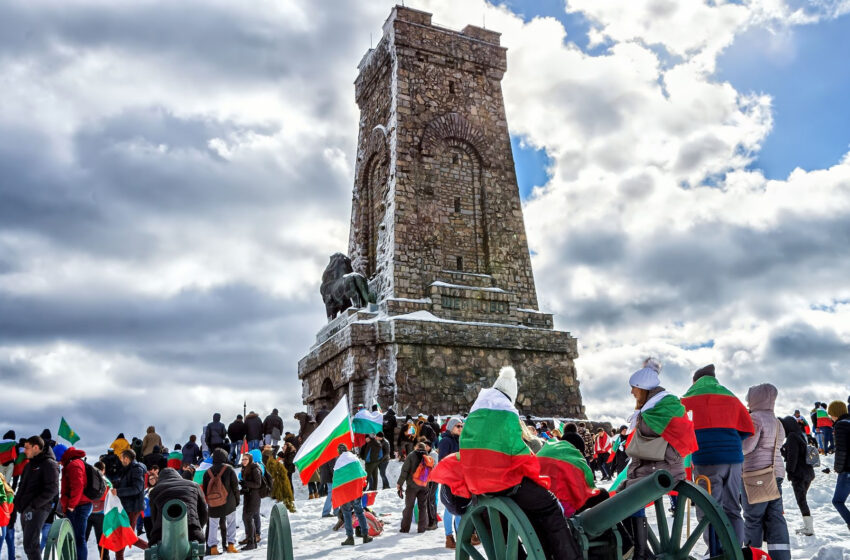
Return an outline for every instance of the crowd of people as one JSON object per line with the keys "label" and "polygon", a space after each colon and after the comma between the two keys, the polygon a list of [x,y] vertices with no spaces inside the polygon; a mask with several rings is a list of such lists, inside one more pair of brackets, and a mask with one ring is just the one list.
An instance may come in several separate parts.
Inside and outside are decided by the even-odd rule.
{"label": "crowd of people", "polygon": [[[833,470],[838,477],[832,502],[850,530],[850,512],[845,504],[850,493],[850,417],[845,401],[817,402],[807,418],[798,411],[778,418],[774,407],[779,391],[770,383],[750,386],[743,402],[720,383],[713,364],[695,371],[690,388],[680,398],[663,389],[660,382],[661,363],[650,357],[628,380],[636,404],[627,424],[614,428],[602,424],[521,418],[514,405],[518,385],[513,368],[503,368],[492,388],[482,390],[469,413],[438,420],[433,416],[407,416],[400,422],[391,408],[383,414],[382,432],[366,434],[358,448],[340,447],[338,457],[322,465],[308,482],[309,499],[326,498],[321,516],[338,518],[335,529],[346,528],[345,545],[354,545],[354,528],[365,543],[381,531],[381,523],[361,498],[334,505],[331,498],[337,461],[362,464],[367,491],[393,488],[386,469],[392,459],[402,463],[394,488],[404,503],[399,532],[410,533],[417,510],[416,532],[438,529],[438,502],[441,506],[447,548],[455,548],[459,521],[475,494],[510,496],[527,514],[549,558],[574,558],[579,552],[565,520],[572,514],[608,498],[608,491],[596,488],[597,472],[603,482],[617,477],[620,490],[662,468],[678,480],[690,478],[710,492],[729,518],[740,546],[764,546],[774,560],[790,558],[789,534],[781,494],[784,481],[790,483],[803,523],[796,533],[809,536],[816,532],[806,497],[822,456],[834,454]],[[0,465],[0,491],[15,498],[11,518],[0,529],[0,550],[6,545],[9,560],[14,559],[16,525],[19,519],[27,560],[40,560],[49,529],[58,515],[69,519],[75,535],[78,559],[85,560],[91,532],[100,543],[109,495],[118,499],[138,537],[133,545],[144,549],[162,539],[162,508],[175,497],[187,505],[190,538],[205,543],[208,556],[254,549],[261,541],[259,501],[269,495],[294,511],[292,479],[297,450],[329,413],[325,407],[314,418],[299,412],[299,433],[285,432],[277,408],[262,420],[256,412],[238,416],[226,427],[217,412],[200,434],[168,450],[154,426],[129,441],[122,432],[90,468],[84,451],[55,442],[49,430],[17,441],[22,457]],[[642,508],[624,522],[636,560],[651,558],[646,517]],[[570,479],[551,457],[565,460],[588,476]],[[706,531],[706,545],[712,555],[719,552],[720,542]],[[238,541],[236,512],[241,503],[243,538]],[[123,559],[124,548],[114,550],[115,560]],[[3,440],[16,440],[15,431],[8,431]],[[101,559],[109,559],[109,550],[99,548]]]}

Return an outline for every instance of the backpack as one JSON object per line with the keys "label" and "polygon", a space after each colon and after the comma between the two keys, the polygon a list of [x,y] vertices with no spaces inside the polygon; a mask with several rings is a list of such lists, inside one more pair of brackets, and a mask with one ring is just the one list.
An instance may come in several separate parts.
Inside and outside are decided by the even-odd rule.
{"label": "backpack", "polygon": [[227,489],[221,479],[223,473],[228,469],[224,465],[217,475],[212,475],[212,476],[207,486],[206,495],[207,504],[211,507],[219,507],[224,505],[227,503],[228,495]]}
{"label": "backpack", "polygon": [[259,489],[259,494],[260,498],[266,498],[270,497],[273,484],[273,480],[270,474],[267,469],[262,475],[262,484]]}
{"label": "backpack", "polygon": [[820,467],[820,458],[818,448],[815,446],[807,444],[806,449],[806,464],[815,467]]}
{"label": "backpack", "polygon": [[430,473],[434,466],[434,458],[428,455],[423,455],[422,459],[413,474],[413,480],[416,485],[421,486],[427,486]]}
{"label": "backpack", "polygon": [[99,471],[92,465],[84,461],[83,462],[85,470],[86,480],[85,486],[83,490],[83,495],[90,500],[97,501],[103,497],[107,490],[107,483],[100,471]]}

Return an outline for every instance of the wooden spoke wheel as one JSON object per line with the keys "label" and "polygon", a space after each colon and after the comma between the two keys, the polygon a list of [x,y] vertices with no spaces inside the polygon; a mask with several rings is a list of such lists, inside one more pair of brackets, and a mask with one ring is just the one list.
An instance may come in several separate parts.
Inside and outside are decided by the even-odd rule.
{"label": "wooden spoke wheel", "polygon": [[[693,552],[698,543],[702,542],[704,530],[713,529],[722,548],[722,552],[712,558],[728,560],[744,560],[734,529],[720,506],[704,489],[682,480],[673,488],[678,494],[678,500],[673,517],[672,524],[668,524],[664,502],[661,498],[654,502],[654,506],[657,529],[649,527],[649,543],[658,560],[683,560],[702,558],[701,554]],[[703,517],[688,532],[685,526],[688,513],[688,500],[703,512]]]}
{"label": "wooden spoke wheel", "polygon": [[293,560],[294,556],[293,551],[291,529],[287,511],[283,505],[279,503],[271,509],[267,541],[268,542],[267,553],[267,560]]}
{"label": "wooden spoke wheel", "polygon": [[46,544],[44,556],[45,560],[76,560],[77,556],[73,528],[69,520],[56,518],[49,531]]}
{"label": "wooden spoke wheel", "polygon": [[[535,531],[526,515],[512,499],[501,497],[494,498],[479,498],[478,503],[470,507],[462,518],[457,532],[456,560],[517,560],[521,558],[532,560],[545,560],[545,554]],[[481,542],[481,550],[471,544],[473,532],[477,534]]]}

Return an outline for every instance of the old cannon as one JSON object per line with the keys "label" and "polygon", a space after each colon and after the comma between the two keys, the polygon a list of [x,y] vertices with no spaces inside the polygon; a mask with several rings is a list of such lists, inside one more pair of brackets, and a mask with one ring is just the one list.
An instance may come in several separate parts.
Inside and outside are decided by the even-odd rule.
{"label": "old cannon", "polygon": [[[595,506],[571,517],[569,523],[582,551],[584,560],[595,558],[621,560],[623,536],[617,527],[619,523],[650,503],[654,506],[656,527],[649,530],[649,545],[658,560],[682,560],[703,556],[693,551],[707,528],[713,528],[724,551],[718,558],[729,560],[743,560],[741,549],[737,544],[734,530],[725,514],[715,500],[701,488],[684,481],[676,483],[668,472],[661,470]],[[524,557],[530,560],[544,560],[545,556],[539,540],[529,520],[520,508],[508,497],[480,498],[462,517],[457,536],[456,560],[513,560]],[[685,530],[688,500],[705,513],[692,530]],[[678,504],[673,514],[672,523],[668,523],[663,497],[671,491],[678,492]],[[479,536],[484,554],[470,543],[474,532]]]}
{"label": "old cannon", "polygon": [[293,560],[294,557],[290,524],[287,511],[283,504],[278,503],[271,509],[268,536],[267,560]]}
{"label": "old cannon", "polygon": [[69,520],[58,517],[51,527],[48,533],[44,554],[44,560],[76,560],[77,556],[76,551],[76,547],[72,525]]}
{"label": "old cannon", "polygon": [[204,556],[204,543],[193,542],[189,541],[187,514],[186,506],[181,500],[174,499],[167,502],[162,512],[162,537],[160,543],[151,546],[145,552],[145,560],[198,560]]}

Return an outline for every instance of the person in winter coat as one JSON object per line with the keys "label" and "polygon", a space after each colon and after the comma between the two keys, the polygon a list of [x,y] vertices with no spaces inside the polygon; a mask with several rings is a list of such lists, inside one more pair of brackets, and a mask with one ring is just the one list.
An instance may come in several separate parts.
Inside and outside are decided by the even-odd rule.
{"label": "person in winter coat", "polygon": [[229,458],[230,462],[235,464],[236,459],[240,452],[243,440],[246,436],[246,427],[242,415],[237,415],[235,420],[228,425],[227,434],[230,441],[230,449]]}
{"label": "person in winter coat", "polygon": [[252,411],[245,417],[245,426],[248,445],[249,450],[259,449],[263,436],[263,423],[256,412]]}
{"label": "person in winter coat", "polygon": [[167,456],[162,453],[162,449],[158,446],[155,446],[152,452],[144,457],[142,461],[148,471],[154,468],[161,470],[167,467]]}
{"label": "person in winter coat", "polygon": [[74,533],[78,560],[87,560],[88,549],[85,538],[87,523],[93,507],[91,500],[84,495],[83,491],[86,485],[86,470],[84,462],[85,453],[71,446],[64,454],[61,461],[62,467],[60,503],[65,516],[71,523]]}
{"label": "person in winter coat", "polygon": [[[130,527],[135,528],[144,508],[145,481],[147,472],[146,467],[137,461],[135,453],[130,449],[124,451],[120,457],[123,467],[121,474],[112,490],[112,494],[119,497],[122,505],[130,520]],[[115,560],[124,560],[124,549],[115,552]],[[147,548],[147,543],[140,538],[135,545],[141,548]]]}
{"label": "person in winter coat", "polygon": [[428,495],[427,485],[422,486],[414,482],[414,473],[426,454],[426,446],[422,443],[417,443],[412,453],[408,454],[401,469],[397,484],[397,490],[400,497],[404,496],[405,504],[402,514],[400,533],[409,533],[412,519],[414,504],[418,504],[419,517],[418,524],[418,533],[424,533],[430,524],[426,502]]}
{"label": "person in winter coat", "polygon": [[530,450],[535,454],[541,450],[544,442],[538,435],[537,429],[532,425],[525,425],[523,439]]}
{"label": "person in winter coat", "polygon": [[383,451],[379,441],[377,441],[375,434],[370,433],[365,436],[365,443],[360,449],[360,456],[365,462],[365,469],[367,474],[368,490],[371,491],[377,490],[378,470],[381,461],[383,457]]}
{"label": "person in winter coat", "polygon": [[793,416],[787,416],[781,419],[785,434],[785,442],[780,451],[784,457],[785,463],[786,476],[791,483],[798,506],[803,517],[803,527],[795,531],[799,534],[810,536],[814,534],[813,524],[810,510],[807,501],[807,494],[809,487],[815,476],[813,467],[806,462],[807,451],[807,443],[800,424]]}
{"label": "person in winter coat", "polygon": [[[440,439],[438,446],[438,458],[440,462],[448,456],[458,452],[460,449],[459,440],[463,427],[463,421],[457,417],[451,417],[446,424],[446,430],[444,434]],[[449,549],[456,549],[456,541],[454,535],[459,527],[460,517],[453,514],[446,505],[446,501],[443,494],[450,493],[450,489],[443,484],[440,489],[440,499],[444,506],[443,520],[446,537],[446,542],[445,547]]]}
{"label": "person in winter coat", "polygon": [[294,459],[297,453],[296,447],[291,443],[286,443],[282,452],[283,454],[282,460],[287,472],[287,476],[289,480],[290,487],[292,487],[292,477],[295,471]]}
{"label": "person in winter coat", "polygon": [[399,461],[404,461],[412,450],[416,439],[416,429],[415,424],[410,416],[407,416],[405,422],[402,426],[398,436]]}
{"label": "person in winter coat", "polygon": [[837,479],[832,503],[850,530],[850,511],[846,505],[847,498],[850,494],[850,418],[847,405],[839,401],[832,401],[828,408],[828,412],[834,423],[835,454],[833,467],[837,475]]}
{"label": "person in winter coat", "polygon": [[336,456],[334,458],[321,465],[318,470],[320,479],[320,484],[324,485],[327,489],[326,497],[322,510],[322,517],[332,517],[336,516],[332,512],[332,498],[333,476],[333,472],[336,460]]}
{"label": "person in winter coat", "polygon": [[[99,542],[103,532],[104,512],[106,493],[98,500],[92,502],[92,511],[88,519],[85,535],[85,541],[87,542],[93,530],[100,560],[109,560],[109,551],[100,546]],[[98,461],[93,465],[102,475],[106,476],[106,467],[102,461]]]}
{"label": "person in winter coat", "polygon": [[383,423],[382,430],[389,445],[390,449],[390,457],[395,457],[395,432],[398,425],[397,419],[394,411],[392,408],[388,408],[383,418]]}
{"label": "person in winter coat", "polygon": [[182,461],[183,463],[195,465],[200,463],[202,456],[200,448],[197,443],[197,439],[196,435],[190,435],[189,440],[182,448]]}
{"label": "person in winter coat", "polygon": [[212,422],[209,423],[205,432],[205,442],[211,453],[220,448],[228,449],[225,443],[227,432],[225,426],[221,421],[221,413],[214,413]]}
{"label": "person in winter coat", "polygon": [[382,489],[386,489],[390,488],[390,483],[386,473],[386,470],[389,464],[390,459],[392,455],[389,439],[385,437],[384,432],[378,432],[376,435],[377,442],[381,445],[382,455],[378,468],[382,483]]}
{"label": "person in winter coat", "polygon": [[289,476],[283,462],[283,458],[279,456],[284,452],[279,452],[277,460],[273,458],[265,463],[266,468],[272,478],[271,498],[276,501],[284,503],[284,506],[291,512],[295,512],[295,506],[293,492]]}
{"label": "person in winter coat", "polygon": [[625,445],[628,437],[627,434],[628,426],[622,425],[619,429],[616,437],[612,446],[612,451],[615,455],[613,462],[614,473],[619,474],[624,468],[625,470],[628,461],[628,457],[625,450]]}
{"label": "person in winter coat", "polygon": [[754,504],[749,503],[747,491],[741,492],[745,524],[745,545],[762,549],[762,542],[767,540],[767,551],[773,560],[790,560],[790,542],[781,494],[781,484],[785,476],[785,467],[779,449],[785,439],[784,429],[780,421],[775,417],[774,408],[778,392],[774,385],[767,383],[750,387],[746,397],[754,427],[754,435],[743,441],[742,447],[745,458],[743,467],[744,479],[747,473],[767,468],[773,466],[774,472],[781,496],[771,501]]}
{"label": "person in winter coat", "polygon": [[[134,436],[131,441],[131,450],[133,450],[137,458],[141,459],[143,456],[143,445],[142,440]],[[116,457],[120,460],[121,454],[115,453]],[[107,465],[107,476],[109,476],[109,465]]]}
{"label": "person in winter coat", "polygon": [[28,460],[21,477],[14,500],[14,506],[21,519],[23,534],[23,545],[28,560],[41,560],[40,540],[42,528],[51,512],[54,499],[59,493],[59,468],[52,450],[40,436],[32,436],[25,441],[24,452]]}
{"label": "person in winter coat", "polygon": [[161,437],[157,434],[154,426],[149,426],[142,441],[141,452],[141,459],[154,452],[155,447],[163,448],[164,446],[162,442]]}
{"label": "person in winter coat", "polygon": [[160,543],[162,538],[162,517],[166,504],[173,499],[180,500],[186,507],[187,512],[188,534],[191,541],[204,543],[204,528],[208,520],[207,506],[199,486],[194,482],[184,479],[175,469],[167,468],[161,471],[158,482],[149,495],[152,526],[149,536],[151,545]]}
{"label": "person in winter coat", "polygon": [[203,473],[202,488],[209,507],[209,532],[206,544],[210,547],[210,555],[218,555],[220,526],[223,521],[226,525],[227,552],[234,553],[239,551],[235,548],[236,538],[236,516],[235,511],[240,502],[240,492],[238,478],[234,470],[228,463],[228,453],[222,449],[217,449],[212,453],[213,465]]}
{"label": "person in winter coat", "polygon": [[[4,463],[0,464],[0,473],[11,487],[13,482],[14,464],[14,459],[11,458]],[[2,439],[7,441],[12,440],[17,440],[15,430],[9,430],[3,435]],[[2,547],[2,542],[0,542],[0,547]]]}
{"label": "person in winter coat", "polygon": [[123,451],[131,448],[131,444],[125,437],[123,433],[119,433],[116,438],[109,447],[112,449],[116,456],[120,456]]}
{"label": "person in winter coat", "polygon": [[[692,378],[693,384],[682,398],[682,403],[691,414],[699,447],[692,455],[693,471],[694,476],[706,476],[710,481],[711,494],[723,508],[735,531],[738,544],[743,543],[745,534],[740,502],[742,483],[742,467],[744,460],[742,441],[752,435],[754,430],[750,414],[738,398],[717,380],[714,363],[695,371]],[[709,543],[711,550],[719,553],[719,542]],[[698,518],[702,520],[702,510],[697,510]],[[707,542],[710,532],[706,530],[705,537]]]}
{"label": "person in winter coat", "polygon": [[584,444],[583,454],[587,462],[591,466],[591,470],[594,471],[594,481],[595,479],[595,467],[594,469],[595,462],[593,458],[594,454],[594,441],[593,436],[589,428],[585,424],[583,421],[578,424],[578,434],[582,437]]}
{"label": "person in winter coat", "polygon": [[610,438],[604,429],[599,428],[595,437],[594,446],[594,454],[603,476],[602,480],[611,480],[610,466],[608,462],[612,447]]}
{"label": "person in winter coat", "polygon": [[283,423],[282,419],[279,415],[277,407],[263,421],[264,444],[271,445],[274,449],[274,453],[276,453],[283,433]]}
{"label": "person in winter coat", "polygon": [[254,462],[252,454],[244,453],[241,459],[242,470],[241,475],[241,492],[244,497],[243,512],[242,516],[245,532],[245,544],[241,550],[253,550],[257,548],[257,544],[260,540],[260,504],[261,500],[260,489],[263,484],[263,476],[260,466]]}

